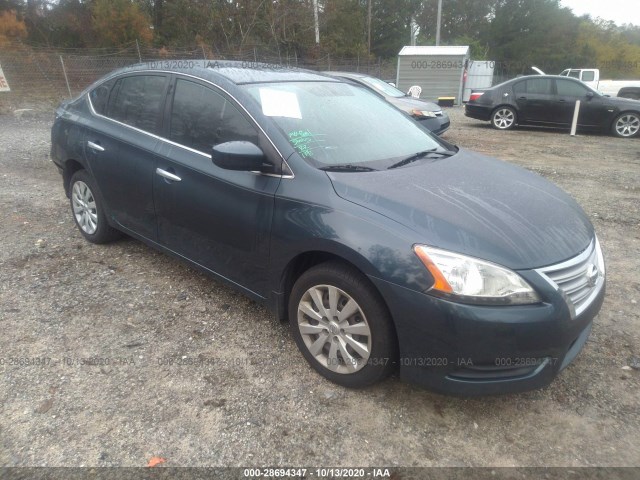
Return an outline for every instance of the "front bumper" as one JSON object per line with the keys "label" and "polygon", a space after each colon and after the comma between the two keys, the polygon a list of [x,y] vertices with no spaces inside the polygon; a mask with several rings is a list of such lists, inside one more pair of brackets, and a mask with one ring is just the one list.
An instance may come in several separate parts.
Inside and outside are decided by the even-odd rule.
{"label": "front bumper", "polygon": [[421,117],[415,119],[418,121],[433,133],[437,135],[441,135],[450,128],[450,120],[447,114],[443,112],[442,116],[432,117]]}
{"label": "front bumper", "polygon": [[572,319],[568,305],[559,292],[533,272],[527,279],[542,295],[544,302],[536,305],[491,307],[459,304],[407,289],[376,278],[371,278],[387,302],[394,320],[398,337],[400,354],[399,363],[401,379],[420,385],[437,392],[464,395],[484,395],[522,392],[546,386],[578,355],[588,338],[594,318],[600,310],[605,295],[605,281],[601,283],[599,291],[589,306],[578,316]]}

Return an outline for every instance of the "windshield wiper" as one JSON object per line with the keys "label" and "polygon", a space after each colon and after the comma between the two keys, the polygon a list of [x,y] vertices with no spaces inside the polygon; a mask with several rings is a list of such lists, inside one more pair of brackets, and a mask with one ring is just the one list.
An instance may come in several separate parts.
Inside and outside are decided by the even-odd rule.
{"label": "windshield wiper", "polygon": [[392,169],[404,166],[415,161],[425,157],[429,155],[438,155],[448,157],[455,155],[458,152],[446,150],[439,151],[436,149],[432,149],[430,150],[422,151],[415,154],[411,155],[387,168]]}
{"label": "windshield wiper", "polygon": [[377,169],[370,167],[358,165],[348,164],[340,164],[336,165],[331,165],[318,168],[324,171],[347,172],[358,172],[373,171],[377,171]]}

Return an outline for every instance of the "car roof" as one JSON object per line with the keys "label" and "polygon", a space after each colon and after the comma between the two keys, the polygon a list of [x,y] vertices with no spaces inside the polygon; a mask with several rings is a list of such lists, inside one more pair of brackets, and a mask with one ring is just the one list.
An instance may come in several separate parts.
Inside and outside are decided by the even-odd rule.
{"label": "car roof", "polygon": [[364,78],[371,77],[370,75],[359,73],[352,72],[332,71],[323,71],[322,73],[329,76],[333,76],[349,78]]}
{"label": "car roof", "polygon": [[580,82],[581,81],[575,78],[559,75],[545,75],[533,74],[531,75],[526,75],[517,77],[509,81],[514,81],[518,80],[529,79],[541,78],[546,79],[569,79]]}
{"label": "car roof", "polygon": [[162,60],[145,62],[126,67],[112,72],[110,76],[116,76],[125,73],[133,73],[137,71],[145,71],[154,70],[166,72],[189,74],[203,79],[215,81],[221,77],[237,85],[256,83],[310,81],[340,81],[327,75],[320,73],[295,67],[255,62],[216,60],[190,60]]}

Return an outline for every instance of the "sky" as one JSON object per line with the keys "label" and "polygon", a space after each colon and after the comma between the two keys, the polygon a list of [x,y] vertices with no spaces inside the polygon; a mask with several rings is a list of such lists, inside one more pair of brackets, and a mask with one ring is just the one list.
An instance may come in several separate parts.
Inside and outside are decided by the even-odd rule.
{"label": "sky", "polygon": [[584,14],[590,14],[593,18],[600,17],[606,20],[611,20],[615,22],[619,25],[626,23],[631,23],[640,26],[640,1],[636,0],[561,0],[561,4],[566,7],[571,8],[576,15],[580,16]]}

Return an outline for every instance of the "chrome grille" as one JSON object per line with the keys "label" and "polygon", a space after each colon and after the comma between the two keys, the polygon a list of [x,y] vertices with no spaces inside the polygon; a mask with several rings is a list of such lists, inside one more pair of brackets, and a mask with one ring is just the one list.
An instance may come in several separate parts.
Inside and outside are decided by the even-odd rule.
{"label": "chrome grille", "polygon": [[587,249],[575,257],[562,263],[538,269],[536,270],[555,287],[563,293],[572,312],[572,318],[583,312],[591,303],[604,284],[605,270],[603,256],[597,237],[591,243]]}

